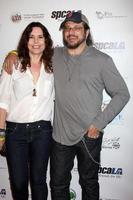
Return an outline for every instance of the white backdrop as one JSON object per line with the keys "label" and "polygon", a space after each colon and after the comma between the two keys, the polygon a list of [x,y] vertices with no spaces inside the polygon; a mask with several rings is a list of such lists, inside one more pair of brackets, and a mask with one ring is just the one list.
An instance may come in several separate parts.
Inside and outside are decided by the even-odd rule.
{"label": "white backdrop", "polygon": [[[52,1],[48,0],[38,0],[33,2],[33,0],[22,0],[24,1],[16,0],[0,0],[0,57],[0,65],[1,67],[5,56],[10,50],[15,49],[20,35],[27,24],[33,21],[40,21],[47,27],[54,41],[54,45],[62,45],[62,41],[61,32],[59,32],[59,28],[60,24],[65,17],[68,11],[75,11],[80,10],[88,17],[90,24],[92,34],[95,42],[95,46],[102,51],[109,54],[114,60],[118,69],[124,78],[128,86],[131,96],[130,102],[128,104],[124,109],[105,130],[102,147],[101,162],[101,168],[99,169],[100,195],[101,200],[133,200],[133,156],[132,158],[133,150],[132,146],[133,144],[133,135],[131,130],[132,118],[132,108],[133,103],[132,99],[133,89],[133,70],[132,53],[131,53],[133,45],[133,25],[132,21],[133,17],[133,0],[114,0],[110,1],[104,0],[80,0],[76,1],[66,0],[56,0]],[[0,157],[0,200],[12,200],[11,196],[6,163],[5,158]],[[75,159],[75,165],[72,174],[73,176],[71,186],[71,200],[81,200],[81,191],[78,182],[78,176],[76,163]],[[105,94],[103,105],[104,107],[109,101],[109,97]],[[48,183],[49,181],[49,174],[48,176]],[[48,199],[50,200],[50,194]]]}

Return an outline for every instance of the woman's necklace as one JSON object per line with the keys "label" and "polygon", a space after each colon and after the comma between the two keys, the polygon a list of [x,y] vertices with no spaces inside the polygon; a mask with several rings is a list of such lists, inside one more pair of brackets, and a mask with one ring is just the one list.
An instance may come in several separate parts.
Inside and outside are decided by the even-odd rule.
{"label": "woman's necklace", "polygon": [[36,97],[37,95],[37,91],[35,87],[33,90],[32,96]]}
{"label": "woman's necklace", "polygon": [[42,63],[37,64],[36,68],[35,65],[33,68],[33,64],[31,69],[30,67],[30,71],[33,77],[33,81],[34,87],[32,92],[32,96],[35,97],[37,96],[37,91],[35,87],[36,84],[38,80],[40,74],[40,70],[41,64]]}

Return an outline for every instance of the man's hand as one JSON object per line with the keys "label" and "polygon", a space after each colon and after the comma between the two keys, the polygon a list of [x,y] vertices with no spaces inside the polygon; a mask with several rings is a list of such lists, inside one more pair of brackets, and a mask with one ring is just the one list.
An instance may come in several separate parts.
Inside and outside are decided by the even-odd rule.
{"label": "man's hand", "polygon": [[18,56],[17,55],[13,53],[9,53],[6,57],[3,64],[3,68],[8,74],[12,74],[13,66],[14,65],[15,65],[17,69],[18,65]]}
{"label": "man's hand", "polygon": [[93,125],[91,125],[87,131],[88,137],[93,138],[94,138],[94,139],[99,137],[99,133],[100,133],[98,129]]}

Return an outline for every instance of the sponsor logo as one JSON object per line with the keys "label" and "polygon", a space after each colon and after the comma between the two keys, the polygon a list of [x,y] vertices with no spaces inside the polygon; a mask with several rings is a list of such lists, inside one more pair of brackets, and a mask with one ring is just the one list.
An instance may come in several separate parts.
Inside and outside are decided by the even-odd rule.
{"label": "sponsor logo", "polygon": [[40,19],[44,18],[44,14],[42,13],[39,13],[35,14],[24,14],[23,17],[25,19]]}
{"label": "sponsor logo", "polygon": [[123,169],[122,168],[110,167],[99,167],[99,177],[110,178],[121,178],[123,174]]}
{"label": "sponsor logo", "polygon": [[16,22],[14,23],[19,22],[23,19],[22,18],[20,13],[14,13],[11,17],[12,22]]}
{"label": "sponsor logo", "polygon": [[[52,19],[58,20],[62,19],[61,20],[65,18],[67,15],[71,15],[73,11],[74,12],[76,11],[74,10],[66,10],[68,11],[64,10],[62,11],[52,11],[51,16]],[[78,10],[78,12],[81,12],[81,10]]]}
{"label": "sponsor logo", "polygon": [[115,41],[117,42],[98,42],[94,43],[94,45],[97,49],[102,50],[125,50],[125,42],[123,41],[119,41],[121,42]]}
{"label": "sponsor logo", "polygon": [[76,192],[72,189],[70,189],[70,200],[75,200],[76,198]]}
{"label": "sponsor logo", "polygon": [[105,149],[119,149],[120,147],[120,137],[116,137],[112,138],[103,138],[102,144],[102,148]]}
{"label": "sponsor logo", "polygon": [[6,196],[6,189],[3,189],[3,187],[0,191],[0,196],[3,200]]}
{"label": "sponsor logo", "polygon": [[101,19],[110,18],[116,18],[114,19],[119,18],[117,19],[121,18],[124,18],[128,16],[119,15],[115,15],[111,12],[105,11],[96,11],[96,14],[97,18],[101,20]]}
{"label": "sponsor logo", "polygon": [[99,173],[104,174],[115,174],[113,175],[117,174],[122,175],[123,173],[122,172],[122,168],[118,168],[106,167],[100,167],[99,169]]}
{"label": "sponsor logo", "polygon": [[25,20],[34,19],[32,20],[36,19],[40,19],[44,18],[44,14],[43,13],[31,14],[23,14],[23,15],[20,13],[14,13],[16,14],[12,14],[11,18],[12,22],[15,22],[13,23],[18,22],[19,22],[23,19]]}

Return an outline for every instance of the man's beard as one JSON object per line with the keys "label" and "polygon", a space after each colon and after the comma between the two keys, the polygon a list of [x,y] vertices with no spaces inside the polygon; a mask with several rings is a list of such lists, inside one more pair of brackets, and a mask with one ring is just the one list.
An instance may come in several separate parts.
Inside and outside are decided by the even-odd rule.
{"label": "man's beard", "polygon": [[83,37],[78,41],[74,44],[70,44],[63,36],[63,42],[64,46],[65,46],[69,49],[75,49],[79,47],[82,43],[86,41],[86,36]]}

